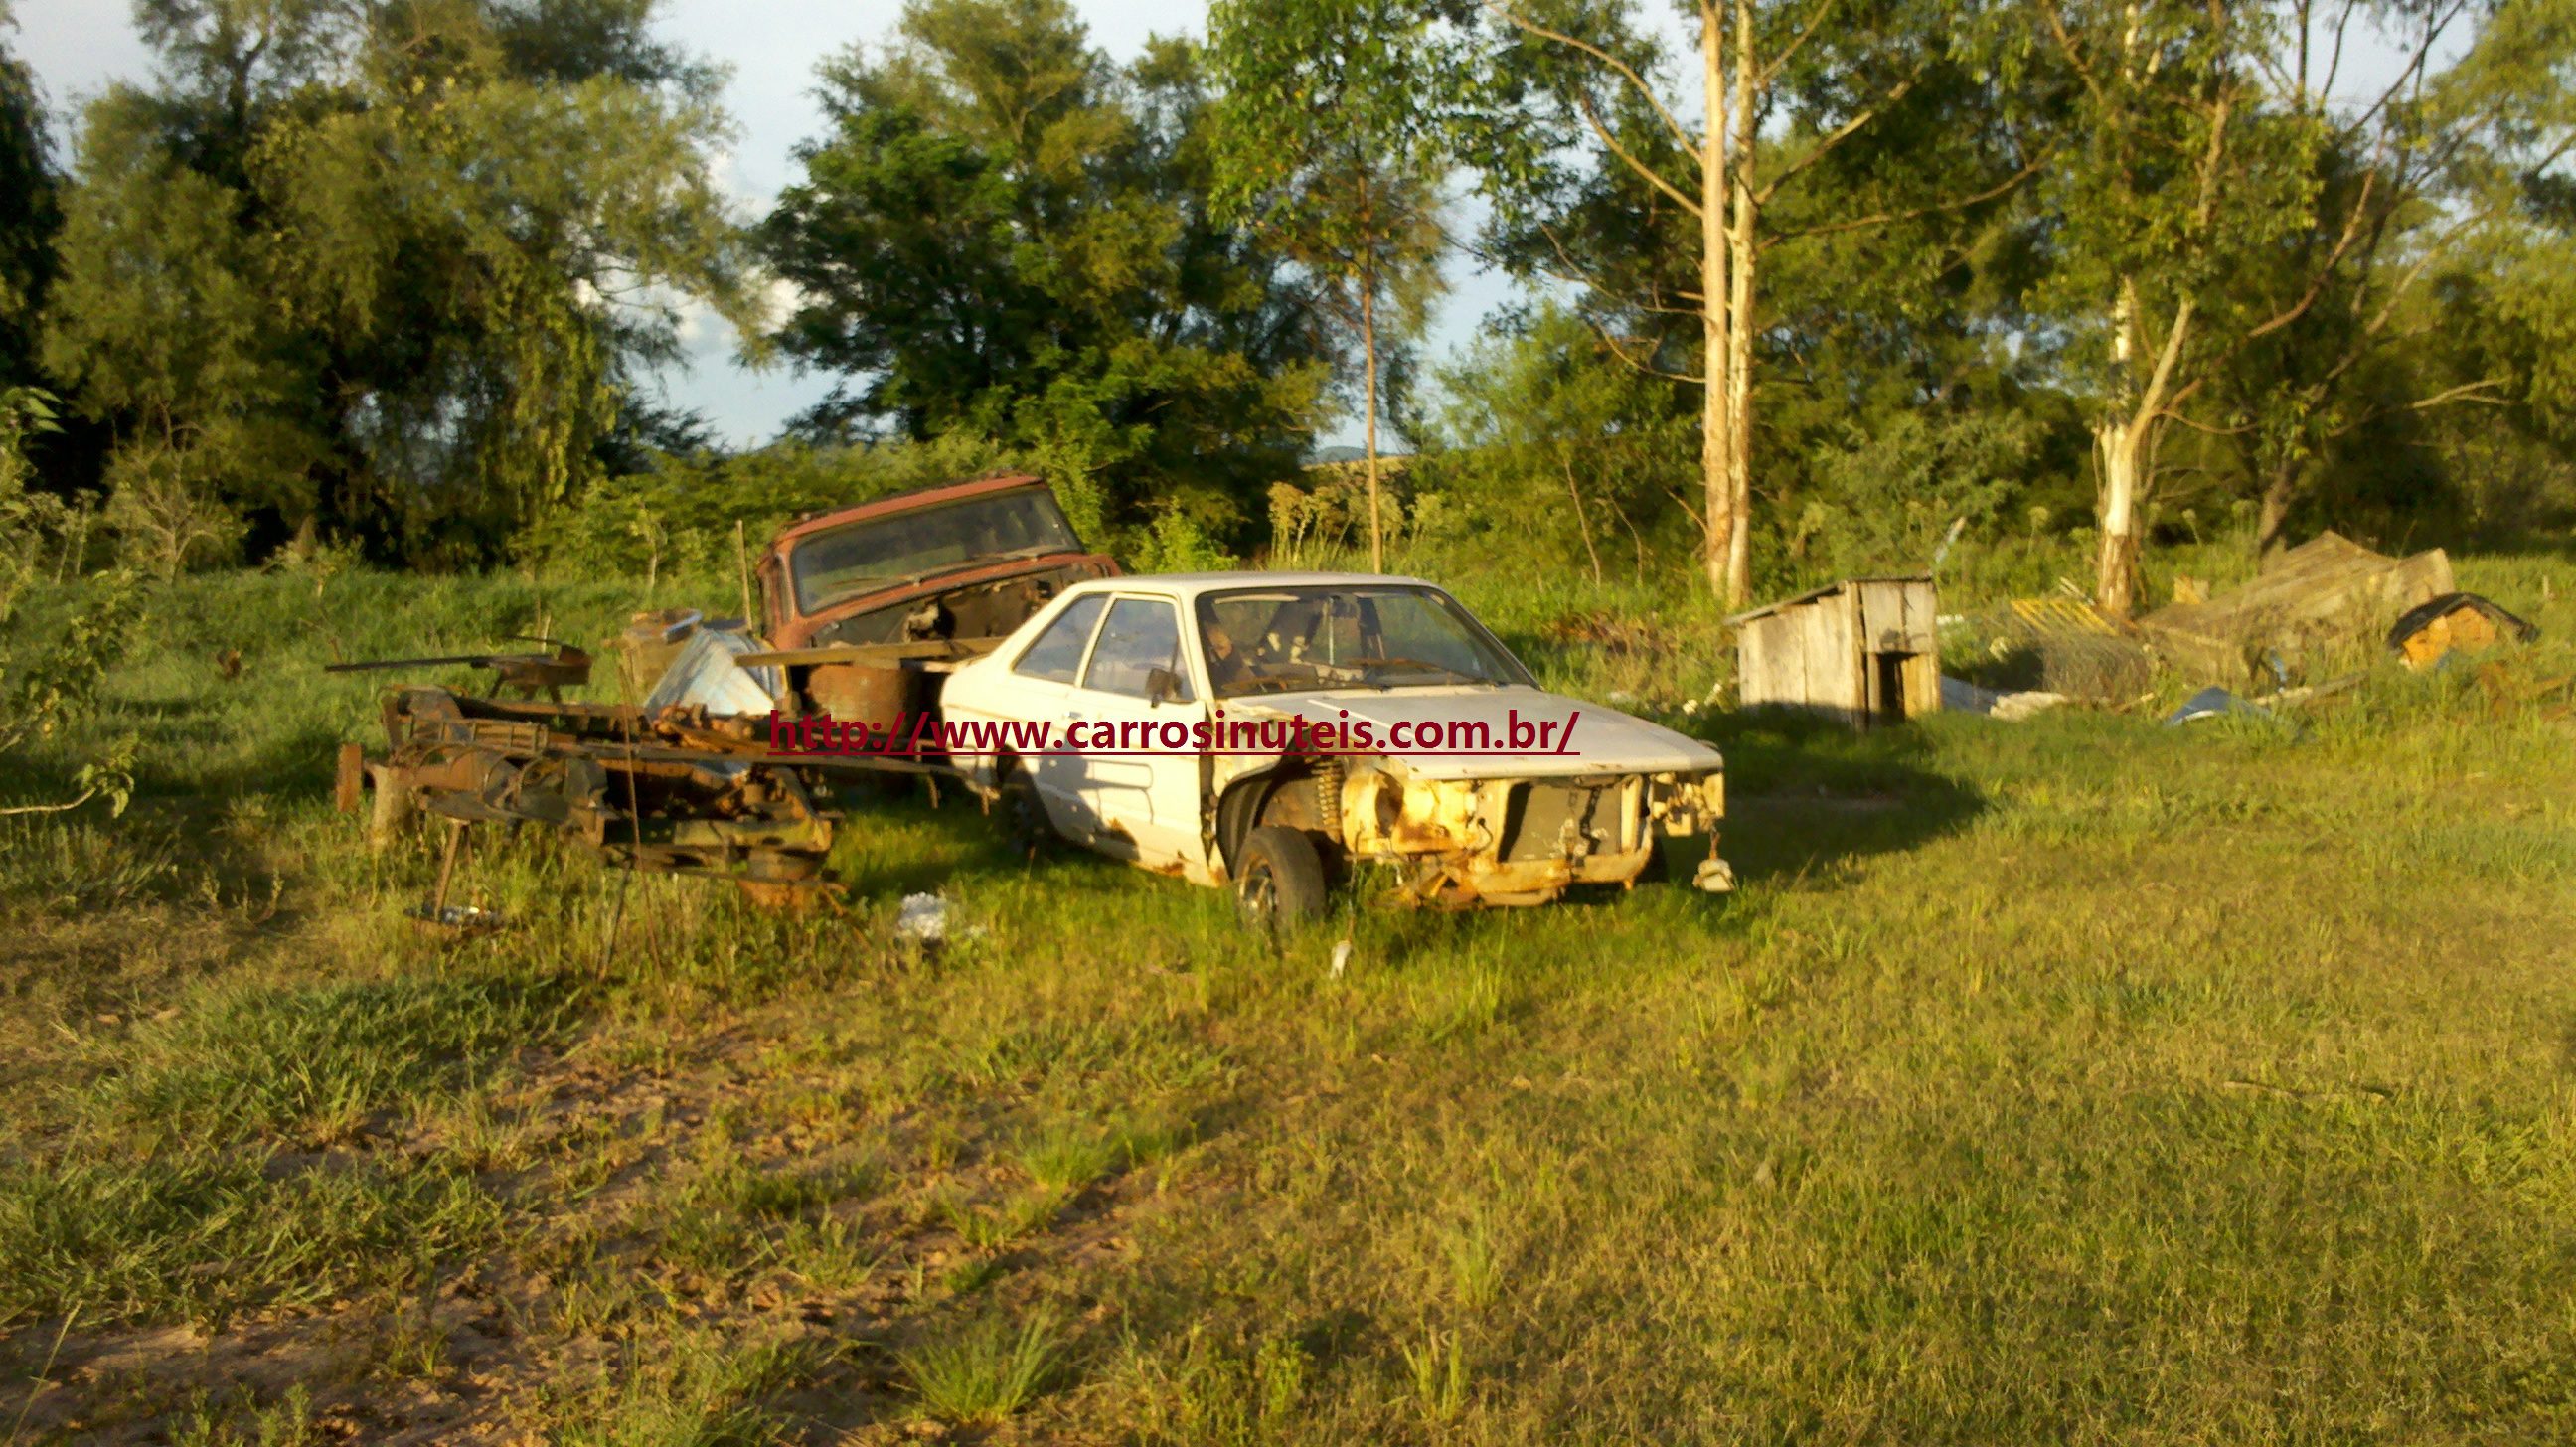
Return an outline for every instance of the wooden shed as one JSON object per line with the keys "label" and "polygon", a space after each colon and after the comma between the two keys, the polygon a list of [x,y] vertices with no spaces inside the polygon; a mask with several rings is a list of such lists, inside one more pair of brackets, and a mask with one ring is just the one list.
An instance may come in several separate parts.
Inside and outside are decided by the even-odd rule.
{"label": "wooden shed", "polygon": [[1894,722],[1940,710],[1940,680],[1936,630],[1936,593],[1930,576],[1849,579],[1727,619],[1738,632],[1739,701],[1742,706],[1785,705],[1820,711],[1854,727]]}

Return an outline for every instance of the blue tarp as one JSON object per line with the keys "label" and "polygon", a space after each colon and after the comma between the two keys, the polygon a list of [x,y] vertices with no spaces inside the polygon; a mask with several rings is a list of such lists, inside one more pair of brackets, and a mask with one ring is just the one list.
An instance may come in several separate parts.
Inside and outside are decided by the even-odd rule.
{"label": "blue tarp", "polygon": [[2230,714],[2240,714],[2267,719],[2273,716],[2269,710],[2242,699],[2225,688],[2212,686],[2194,695],[2164,721],[2168,727],[2176,726],[2199,719]]}

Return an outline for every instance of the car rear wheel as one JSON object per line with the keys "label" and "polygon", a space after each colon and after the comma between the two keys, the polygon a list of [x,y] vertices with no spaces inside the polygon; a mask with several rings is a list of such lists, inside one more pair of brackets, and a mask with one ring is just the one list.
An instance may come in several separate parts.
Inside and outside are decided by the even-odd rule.
{"label": "car rear wheel", "polygon": [[1310,838],[1302,832],[1276,824],[1254,828],[1245,840],[1236,879],[1238,916],[1245,925],[1260,931],[1283,931],[1322,917],[1326,908],[1326,878],[1322,858]]}
{"label": "car rear wheel", "polygon": [[1056,837],[1030,773],[1017,759],[1005,759],[998,769],[996,809],[1011,851],[1031,860],[1038,856]]}

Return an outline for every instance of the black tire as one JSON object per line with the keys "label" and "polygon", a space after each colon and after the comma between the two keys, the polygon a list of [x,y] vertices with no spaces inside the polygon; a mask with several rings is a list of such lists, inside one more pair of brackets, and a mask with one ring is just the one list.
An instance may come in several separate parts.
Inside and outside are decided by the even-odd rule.
{"label": "black tire", "polygon": [[1248,927],[1264,931],[1286,931],[1324,916],[1327,903],[1327,884],[1323,861],[1307,834],[1284,826],[1266,825],[1253,829],[1244,841],[1235,874],[1238,916]]}

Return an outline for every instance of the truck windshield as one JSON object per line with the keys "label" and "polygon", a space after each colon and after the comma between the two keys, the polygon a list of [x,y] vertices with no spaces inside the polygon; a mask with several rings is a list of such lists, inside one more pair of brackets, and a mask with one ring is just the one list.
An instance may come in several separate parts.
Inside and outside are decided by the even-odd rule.
{"label": "truck windshield", "polygon": [[985,495],[849,524],[816,535],[797,544],[790,555],[790,570],[799,610],[808,614],[853,595],[983,563],[1080,549],[1081,544],[1048,492],[1032,488]]}
{"label": "truck windshield", "polygon": [[1531,684],[1531,677],[1490,634],[1448,596],[1428,588],[1314,586],[1235,591],[1205,595],[1197,603],[1202,645],[1218,696],[1343,688],[1396,689],[1465,684]]}

